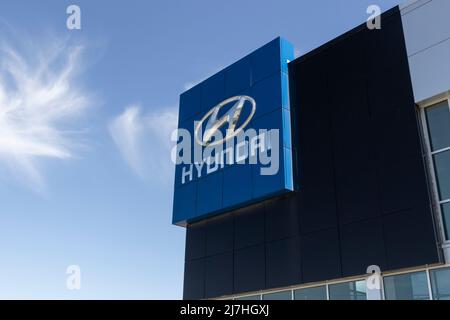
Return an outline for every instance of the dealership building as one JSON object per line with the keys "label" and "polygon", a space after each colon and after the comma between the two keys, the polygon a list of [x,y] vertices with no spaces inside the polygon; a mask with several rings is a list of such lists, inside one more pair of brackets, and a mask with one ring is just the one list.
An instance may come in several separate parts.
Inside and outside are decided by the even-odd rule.
{"label": "dealership building", "polygon": [[[192,136],[192,143],[178,153],[183,155],[209,149],[209,159],[236,158],[232,161],[207,161],[205,156],[176,164],[173,223],[186,228],[184,299],[291,300],[450,299],[450,23],[450,0],[413,0],[381,14],[381,29],[371,28],[365,23],[312,51],[296,58],[293,45],[283,38],[277,38],[199,84],[180,96],[179,127]],[[380,270],[379,285],[369,287],[370,271]],[[254,129],[258,136],[244,136],[240,144],[238,139],[247,129]],[[220,152],[212,147],[228,145]],[[258,161],[250,161],[255,153]]]}

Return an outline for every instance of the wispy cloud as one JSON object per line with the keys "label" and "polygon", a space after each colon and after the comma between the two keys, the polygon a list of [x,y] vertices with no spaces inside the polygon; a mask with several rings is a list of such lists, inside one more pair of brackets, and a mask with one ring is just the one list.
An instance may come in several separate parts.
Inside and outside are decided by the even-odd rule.
{"label": "wispy cloud", "polygon": [[198,84],[209,78],[211,76],[224,69],[224,67],[220,66],[221,67],[211,68],[210,67],[209,71],[197,79],[192,81],[189,81],[185,83],[184,82],[183,89],[186,91],[192,88]]}
{"label": "wispy cloud", "polygon": [[159,109],[144,113],[139,105],[131,105],[125,108],[124,112],[111,121],[109,128],[110,133],[123,158],[127,163],[136,175],[145,180],[157,181],[159,184],[170,185],[172,182],[172,178],[174,168],[171,160],[171,151],[173,144],[171,140],[171,135],[177,126],[177,113],[175,108],[171,108]]}
{"label": "wispy cloud", "polygon": [[42,191],[45,187],[45,181],[40,162],[44,159],[56,159],[61,160],[73,158],[75,147],[80,144],[79,139],[79,131],[74,130],[72,126],[74,119],[85,112],[90,103],[90,99],[86,93],[78,87],[75,79],[81,63],[80,59],[83,47],[79,45],[70,45],[68,41],[40,39],[39,44],[23,39],[22,43],[28,43],[27,47],[14,45],[10,42],[0,41],[0,159],[1,171],[24,182],[30,187],[37,191]]}

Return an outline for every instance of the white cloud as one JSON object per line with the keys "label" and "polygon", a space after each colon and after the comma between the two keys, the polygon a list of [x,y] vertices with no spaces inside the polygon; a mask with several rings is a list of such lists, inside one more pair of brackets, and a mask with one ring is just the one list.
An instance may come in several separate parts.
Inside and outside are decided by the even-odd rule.
{"label": "white cloud", "polygon": [[[77,116],[82,115],[90,104],[90,99],[86,93],[77,86],[75,78],[80,66],[80,58],[83,47],[78,45],[71,45],[66,41],[52,39],[51,43],[45,39],[33,42],[21,37],[21,46],[16,46],[6,41],[0,42],[0,164],[2,168],[1,172],[20,179],[30,187],[40,192],[45,188],[45,181],[40,163],[44,159],[55,159],[62,160],[72,158],[74,154],[74,150],[79,144],[79,131],[72,130],[71,123]],[[22,43],[27,43],[26,48]]]}
{"label": "white cloud", "polygon": [[207,73],[195,80],[184,83],[183,88],[186,91],[190,89],[209,78],[210,77],[220,71],[224,69],[224,67],[220,66],[222,67],[210,68],[208,73]]}
{"label": "white cloud", "polygon": [[201,79],[203,80],[194,81],[185,83],[183,86],[184,90],[187,91],[189,90],[198,84],[205,80],[206,79]]}
{"label": "white cloud", "polygon": [[145,180],[152,180],[164,185],[170,185],[172,181],[174,166],[171,160],[171,149],[174,144],[171,140],[171,134],[177,127],[177,113],[175,108],[159,109],[143,114],[141,106],[136,105],[132,105],[125,108],[124,112],[110,122],[109,129],[111,135],[122,156],[135,174]]}

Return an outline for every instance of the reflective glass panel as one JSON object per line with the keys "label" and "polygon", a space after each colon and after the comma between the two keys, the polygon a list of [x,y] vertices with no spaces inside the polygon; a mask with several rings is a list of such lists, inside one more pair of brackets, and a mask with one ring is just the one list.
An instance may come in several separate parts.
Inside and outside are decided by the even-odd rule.
{"label": "reflective glass panel", "polygon": [[356,282],[350,282],[331,285],[329,287],[330,300],[366,300],[366,281],[358,281]]}
{"label": "reflective glass panel", "polygon": [[294,291],[294,300],[327,300],[326,287],[324,286],[320,286],[322,287],[315,287],[300,289]]}
{"label": "reflective glass panel", "polygon": [[257,300],[261,300],[261,296],[259,295],[255,295],[251,296],[241,297],[234,299],[236,300],[240,300],[244,301],[248,300],[249,301],[254,300],[252,301]]}
{"label": "reflective glass panel", "polygon": [[431,270],[430,273],[432,289],[433,297],[434,300],[450,300],[450,268],[441,269]]}
{"label": "reflective glass panel", "polygon": [[448,105],[448,101],[445,101],[436,105],[426,108],[426,115],[428,123],[428,127],[432,151],[434,151],[449,147],[450,147],[450,113]]}
{"label": "reflective glass panel", "polygon": [[447,152],[442,152],[434,155],[434,159],[436,174],[436,178],[437,178],[440,197],[440,200],[445,200],[450,199],[450,151],[445,151]]}
{"label": "reflective glass panel", "polygon": [[290,291],[282,291],[284,292],[279,292],[267,294],[263,295],[263,300],[292,300],[292,292]]}
{"label": "reflective glass panel", "polygon": [[419,272],[399,275],[384,277],[385,298],[387,300],[429,300],[429,291],[427,279],[426,272],[422,271],[424,272]]}

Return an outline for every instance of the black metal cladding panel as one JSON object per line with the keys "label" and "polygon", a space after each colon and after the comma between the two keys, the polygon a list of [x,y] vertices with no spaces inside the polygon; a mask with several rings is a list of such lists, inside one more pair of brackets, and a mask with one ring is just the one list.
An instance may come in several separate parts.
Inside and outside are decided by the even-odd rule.
{"label": "black metal cladding panel", "polygon": [[389,112],[385,112],[374,117],[373,122],[373,133],[376,137],[374,149],[378,165],[382,166],[391,164],[393,159],[395,160],[402,161],[412,157],[420,157],[421,153],[419,133],[417,129],[417,117],[413,111],[405,109],[401,106],[393,106]]}
{"label": "black metal cladding panel", "polygon": [[231,295],[233,292],[233,252],[228,252],[226,253],[206,258],[205,265],[205,297],[215,297],[227,295]]}
{"label": "black metal cladding panel", "polygon": [[186,261],[185,265],[184,284],[184,290],[183,295],[185,299],[189,299],[196,300],[205,298],[205,259],[197,259],[199,260]]}
{"label": "black metal cladding panel", "polygon": [[301,238],[301,243],[302,277],[304,282],[311,282],[322,281],[326,279],[336,279],[341,277],[342,275],[341,269],[339,235],[337,227],[332,229],[325,230],[312,233]]}
{"label": "black metal cladding panel", "polygon": [[294,283],[301,283],[301,271],[300,248],[300,237],[295,237],[268,243],[266,247],[266,284],[268,288],[274,288],[292,285]]}
{"label": "black metal cladding panel", "polygon": [[187,228],[186,237],[186,244],[185,259],[188,261],[197,259],[202,258],[206,256],[206,223],[198,223]]}
{"label": "black metal cladding panel", "polygon": [[[367,265],[376,264],[383,268],[394,269],[439,262],[439,257],[422,154],[419,132],[404,40],[400,14],[397,8],[382,17],[382,30],[372,32],[362,26],[348,37],[290,63],[291,104],[295,113],[294,122],[298,141],[297,150],[300,192],[303,196],[310,191],[310,172],[316,172],[320,169],[314,166],[314,155],[311,151],[315,143],[322,143],[320,154],[332,151],[332,180],[328,185],[334,187],[336,203],[333,210],[330,193],[322,193],[330,204],[326,220],[330,220],[332,210],[336,212],[338,219],[336,224],[339,240],[335,254],[339,255],[340,277],[364,273]],[[309,231],[308,237],[302,239],[303,282],[332,279],[333,268],[328,269],[319,266],[318,258],[312,251],[316,232]],[[324,132],[317,137],[307,132],[309,123],[314,129],[319,120],[313,120],[314,115],[324,120],[321,126]],[[311,219],[311,211],[316,213],[322,204],[317,200],[312,208],[305,208],[301,214]],[[321,190],[326,191],[326,180],[321,177]],[[329,255],[328,260],[333,260],[329,248],[323,248]],[[319,199],[321,191],[317,190],[314,194]],[[401,224],[401,217],[410,220]]]}
{"label": "black metal cladding panel", "polygon": [[409,111],[409,104],[415,99],[408,93],[412,93],[409,69],[404,38],[402,23],[400,13],[397,13],[384,21],[382,29],[372,32],[366,32],[366,58],[367,70],[370,77],[367,77],[368,93],[371,108],[371,112],[376,116],[385,112],[390,112],[392,107],[399,106]]}
{"label": "black metal cladding panel", "polygon": [[[393,163],[379,168],[380,194],[383,215],[401,211],[407,209],[420,207],[429,205],[426,176],[419,173],[425,172],[421,157],[407,159],[404,161],[397,161],[393,160]],[[430,217],[432,213],[428,212]],[[424,212],[424,215],[428,213]]]}
{"label": "black metal cladding panel", "polygon": [[386,265],[386,259],[382,223],[381,219],[376,218],[374,219],[366,220],[342,226],[340,230],[341,236],[341,244],[342,254],[341,258],[342,264],[342,270],[343,276],[354,276],[363,274],[367,272],[367,267],[373,265],[377,265],[383,270],[387,270]]}
{"label": "black metal cladding panel", "polygon": [[233,251],[234,231],[234,225],[233,216],[228,215],[213,219],[212,221],[208,223],[206,231],[206,255],[209,256],[226,252]]}
{"label": "black metal cladding panel", "polygon": [[[302,106],[301,116],[297,116],[293,115],[293,128],[296,133],[293,140],[295,143],[296,159],[298,164],[299,182],[301,182],[301,189],[306,186],[309,187],[320,187],[331,185],[333,180],[333,160],[331,132],[331,114],[326,99],[319,99],[323,94],[321,91],[327,88],[327,83],[322,71],[315,62],[307,62],[304,64],[299,64],[295,74],[307,74],[311,77],[291,77],[291,109],[295,108],[297,104]],[[307,88],[303,91],[301,88]]]}
{"label": "black metal cladding panel", "polygon": [[419,265],[431,264],[438,262],[437,253],[436,241],[434,233],[434,226],[429,216],[430,206],[418,207],[399,212],[386,216],[382,218],[386,245],[387,265],[388,269],[395,269],[411,267]]}
{"label": "black metal cladding panel", "polygon": [[266,235],[266,241],[269,242],[296,236],[300,234],[299,225],[299,215],[301,202],[298,196],[290,196],[268,202],[266,205],[266,221],[265,225]]}
{"label": "black metal cladding panel", "polygon": [[377,172],[374,170],[360,171],[357,170],[353,171],[348,171],[347,176],[343,176],[340,179],[336,178],[337,202],[337,210],[339,213],[339,220],[341,224],[351,223],[380,216],[380,209],[379,190]]}
{"label": "black metal cladding panel", "polygon": [[289,64],[291,105],[294,134],[293,138],[294,162],[297,168],[296,184],[299,188],[298,192],[230,213],[220,218],[188,226],[186,250],[185,299],[207,298],[254,291],[363,274],[369,265],[377,263],[384,271],[440,262],[440,258],[436,242],[416,114],[399,9],[395,8],[382,15],[382,30],[370,31],[363,25]]}
{"label": "black metal cladding panel", "polygon": [[265,263],[265,245],[258,245],[258,246],[237,250],[234,252],[234,292],[237,293],[248,292],[260,290],[264,290],[266,287],[265,276],[266,272]]}
{"label": "black metal cladding panel", "polygon": [[235,235],[234,246],[235,250],[244,248],[260,244],[264,244],[265,240],[265,208],[264,204],[258,204],[253,206],[239,210],[235,214],[234,237]]}

